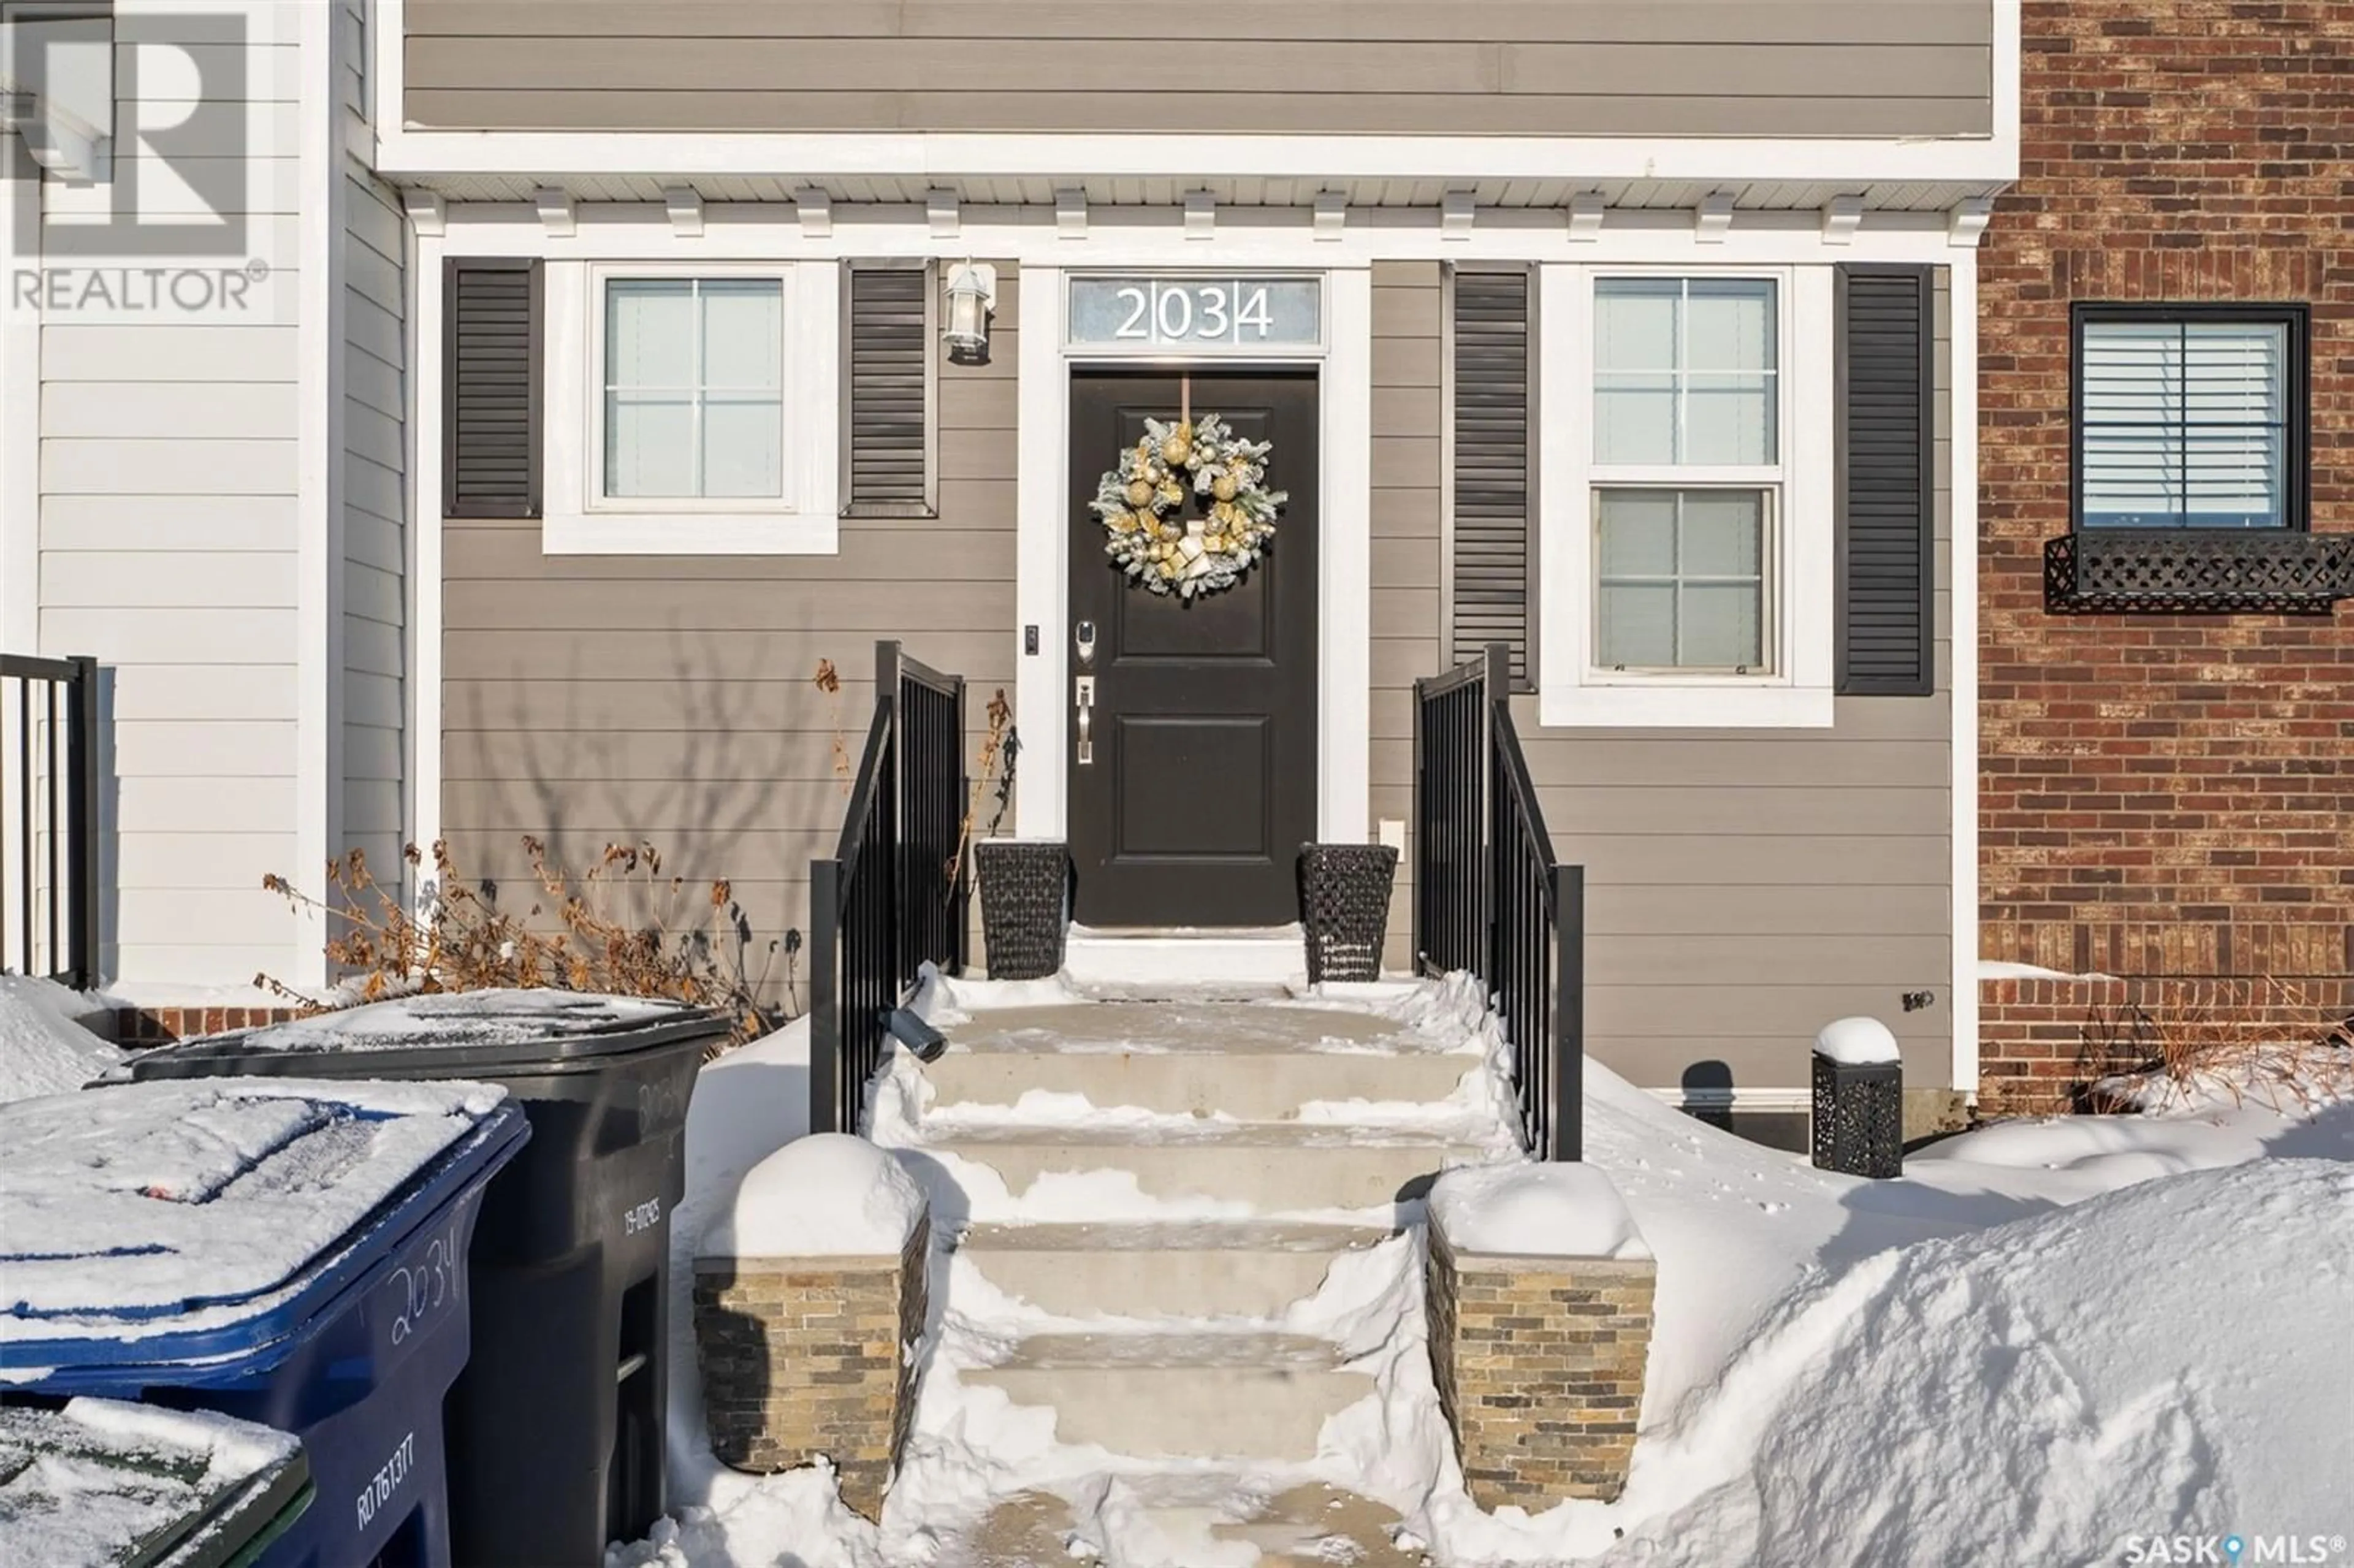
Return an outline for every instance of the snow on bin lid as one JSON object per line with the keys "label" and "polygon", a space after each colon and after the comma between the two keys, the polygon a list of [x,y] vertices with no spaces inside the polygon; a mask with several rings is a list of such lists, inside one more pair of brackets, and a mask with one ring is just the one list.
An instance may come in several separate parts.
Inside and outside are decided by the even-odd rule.
{"label": "snow on bin lid", "polygon": [[1813,1053],[1840,1065],[1862,1065],[1897,1063],[1902,1059],[1898,1042],[1891,1030],[1877,1019],[1861,1016],[1840,1019],[1826,1025],[1817,1035]]}
{"label": "snow on bin lid", "polygon": [[505,1091],[486,1085],[218,1078],[125,1085],[0,1107],[0,1344],[56,1337],[62,1319],[145,1319],[213,1303],[243,1301],[281,1287],[333,1249],[415,1175],[499,1107]]}
{"label": "snow on bin lid", "polygon": [[703,1019],[704,1010],[673,1001],[575,993],[541,988],[424,994],[384,1001],[259,1028],[236,1036],[249,1046],[281,1052],[356,1051],[514,1045],[631,1030],[663,1022]]}
{"label": "snow on bin lid", "polygon": [[185,1413],[103,1399],[77,1398],[57,1410],[0,1407],[0,1531],[16,1561],[48,1568],[101,1568],[156,1561],[156,1549],[189,1544],[189,1537],[223,1526],[223,1515],[246,1510],[253,1526],[264,1525],[299,1489],[307,1474],[298,1440],[272,1429],[210,1413]]}

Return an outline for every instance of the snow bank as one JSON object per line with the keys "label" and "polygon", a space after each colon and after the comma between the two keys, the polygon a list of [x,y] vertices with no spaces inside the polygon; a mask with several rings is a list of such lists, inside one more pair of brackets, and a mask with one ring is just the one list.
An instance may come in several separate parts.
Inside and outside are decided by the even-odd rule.
{"label": "snow bank", "polygon": [[0,974],[0,1103],[77,1090],[121,1065],[124,1054],[84,1028],[77,1020],[91,1007],[80,995],[47,980]]}
{"label": "snow bank", "polygon": [[1901,1054],[1894,1033],[1877,1019],[1867,1017],[1850,1017],[1833,1021],[1819,1032],[1813,1045],[1814,1054],[1840,1065],[1868,1065],[1900,1063]]}
{"label": "snow bank", "polygon": [[[2344,1391],[2354,1387],[2354,1336],[2347,1332],[2348,1280],[2354,1279],[2354,1171],[2331,1161],[2276,1160],[2154,1181],[2052,1213],[1886,1255],[1793,1301],[1760,1336],[1749,1359],[1777,1385],[1775,1413],[1722,1489],[1641,1532],[1654,1546],[1640,1560],[1657,1563],[2121,1562],[2127,1537],[2248,1528],[2320,1536],[2354,1531],[2354,1431],[2345,1421]],[[1675,1465],[1691,1436],[1652,1447],[1653,1467]]]}
{"label": "snow bank", "polygon": [[1428,1213],[1454,1249],[1464,1252],[1540,1257],[1641,1259],[1651,1255],[1617,1188],[1603,1172],[1586,1164],[1525,1162],[1452,1169],[1439,1177],[1428,1198]]}
{"label": "snow bank", "polygon": [[729,1204],[716,1214],[703,1233],[700,1256],[773,1257],[898,1255],[926,1210],[922,1191],[891,1154],[865,1139],[847,1134],[819,1134],[799,1139],[764,1159],[746,1175]]}

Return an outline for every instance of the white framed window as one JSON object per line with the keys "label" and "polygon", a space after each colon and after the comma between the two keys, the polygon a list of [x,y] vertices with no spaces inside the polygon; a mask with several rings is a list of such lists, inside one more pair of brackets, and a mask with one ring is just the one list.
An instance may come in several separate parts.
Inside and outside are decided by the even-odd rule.
{"label": "white framed window", "polygon": [[786,406],[782,390],[784,279],[774,277],[608,277],[603,280],[599,484],[592,505],[630,507],[692,503],[778,503],[785,496]]}
{"label": "white framed window", "polygon": [[1722,270],[1558,265],[1543,268],[1542,323],[1550,416],[1540,437],[1542,525],[1550,543],[1542,574],[1540,715],[1547,725],[1821,727],[1832,722],[1833,271],[1829,266]]}
{"label": "white framed window", "polygon": [[548,263],[550,338],[548,493],[542,547],[549,554],[831,554],[838,542],[840,286],[836,263]]}

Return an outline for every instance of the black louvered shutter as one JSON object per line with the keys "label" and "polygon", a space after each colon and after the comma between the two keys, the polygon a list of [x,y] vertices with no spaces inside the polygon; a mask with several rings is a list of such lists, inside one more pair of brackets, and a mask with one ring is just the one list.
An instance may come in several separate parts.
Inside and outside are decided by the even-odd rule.
{"label": "black louvered shutter", "polygon": [[444,512],[451,517],[531,518],[541,515],[542,265],[537,260],[451,258],[445,261]]}
{"label": "black louvered shutter", "polygon": [[1466,272],[1454,278],[1453,322],[1452,641],[1455,662],[1476,658],[1490,641],[1510,645],[1513,683],[1523,685],[1529,678],[1530,531],[1530,281],[1526,272]]}
{"label": "black louvered shutter", "polygon": [[1928,268],[1839,268],[1838,445],[1840,453],[1838,692],[1856,695],[1927,695],[1934,684],[1933,297]]}
{"label": "black louvered shutter", "polygon": [[928,269],[854,267],[850,271],[849,351],[847,513],[875,515],[927,515],[931,511],[929,414],[930,345],[928,321],[930,274]]}

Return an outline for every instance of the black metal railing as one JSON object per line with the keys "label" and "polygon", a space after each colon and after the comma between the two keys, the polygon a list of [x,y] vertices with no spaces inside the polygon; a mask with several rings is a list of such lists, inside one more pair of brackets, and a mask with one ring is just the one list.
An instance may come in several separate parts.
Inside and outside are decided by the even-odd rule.
{"label": "black metal railing", "polygon": [[1419,964],[1429,973],[1468,970],[1481,980],[1512,1051],[1515,1089],[1525,1146],[1541,1160],[1575,1160],[1582,1157],[1584,1025],[1584,868],[1557,861],[1511,713],[1510,649],[1491,643],[1480,658],[1415,685],[1416,949]]}
{"label": "black metal railing", "polygon": [[965,683],[906,657],[897,642],[877,643],[875,703],[838,844],[833,855],[811,862],[811,1128],[813,1132],[859,1129],[864,1089],[880,1060],[886,1014],[903,1002],[927,960],[952,973],[962,969],[967,951],[970,884],[960,850],[968,789],[962,766]]}
{"label": "black metal railing", "polygon": [[7,812],[6,832],[0,834],[0,966],[86,990],[95,983],[99,945],[100,872],[98,836],[98,666],[94,658],[42,659],[0,654],[0,736],[5,741],[0,808]]}

